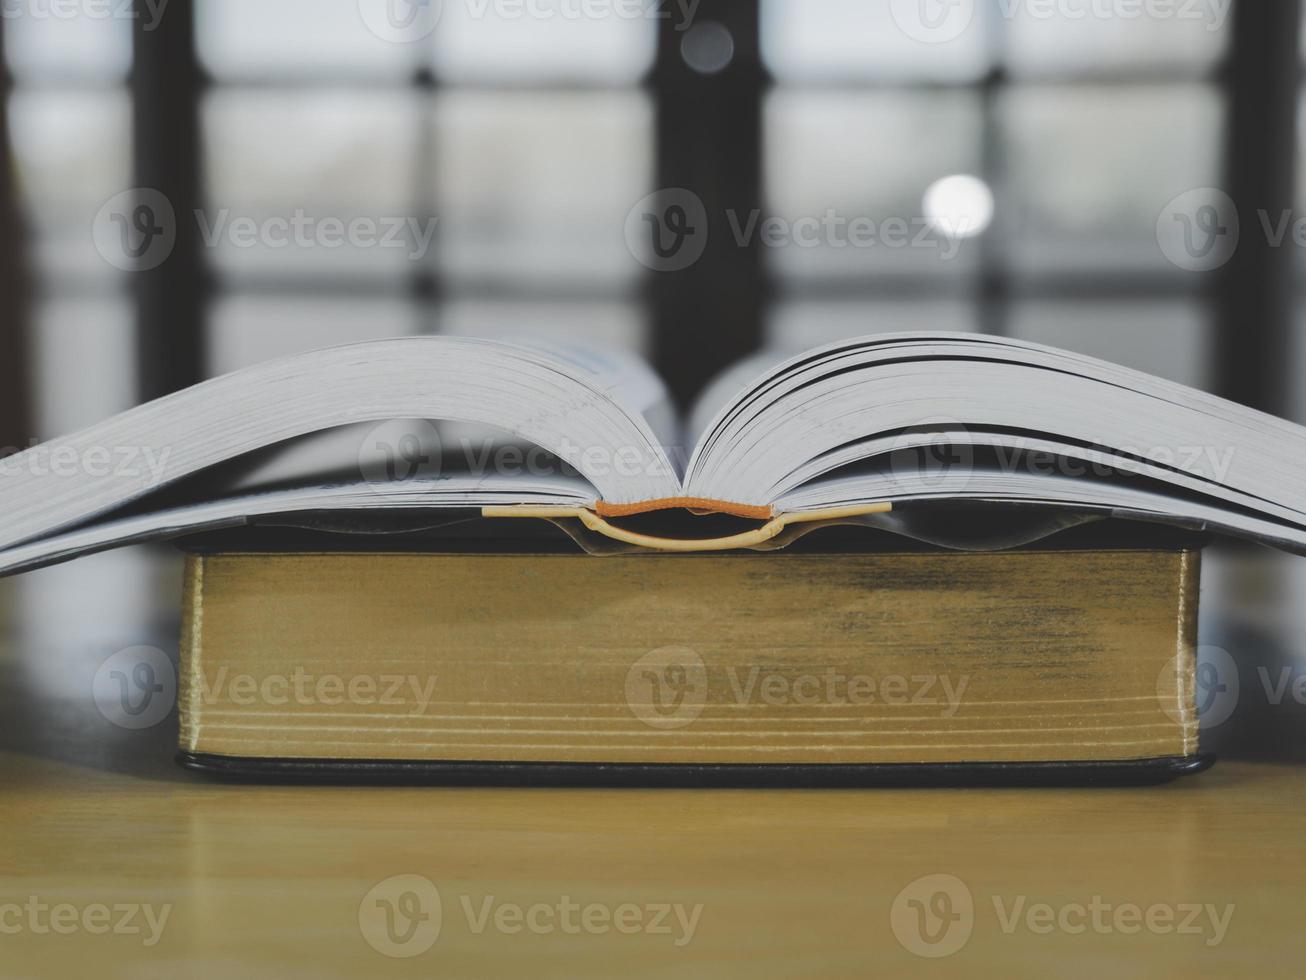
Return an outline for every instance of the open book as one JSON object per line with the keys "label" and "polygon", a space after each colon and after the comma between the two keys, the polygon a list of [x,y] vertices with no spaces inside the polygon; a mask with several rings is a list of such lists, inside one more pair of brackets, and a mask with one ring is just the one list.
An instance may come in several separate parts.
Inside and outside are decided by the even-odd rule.
{"label": "open book", "polygon": [[[963,334],[891,334],[838,342],[763,368],[743,366],[709,389],[684,423],[676,421],[659,378],[635,359],[585,350],[443,337],[404,338],[321,350],[267,362],[192,387],[0,461],[0,573],[17,571],[110,546],[281,515],[321,512],[473,509],[486,517],[573,519],[628,544],[678,551],[758,546],[789,524],[913,513],[917,508],[1008,507],[1120,516],[1203,527],[1306,552],[1306,429],[1172,382],[1076,354],[998,337]],[[657,511],[729,514],[750,524],[725,539],[657,538],[622,525],[631,516]]]}

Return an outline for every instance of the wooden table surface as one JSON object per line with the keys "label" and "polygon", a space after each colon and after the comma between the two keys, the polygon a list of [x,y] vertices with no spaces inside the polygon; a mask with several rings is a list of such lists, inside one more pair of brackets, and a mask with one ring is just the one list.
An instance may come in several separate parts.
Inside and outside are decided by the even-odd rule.
{"label": "wooden table surface", "polygon": [[1306,769],[1294,764],[1234,761],[1170,786],[1142,789],[788,791],[580,790],[246,786],[210,782],[171,765],[175,720],[137,731],[110,724],[90,696],[93,676],[108,654],[133,643],[166,642],[179,588],[175,561],[134,555],[85,561],[0,584],[4,636],[0,737],[0,977],[296,977],[701,976],[792,977],[890,975],[1185,977],[1298,976],[1306,959],[1306,824]]}

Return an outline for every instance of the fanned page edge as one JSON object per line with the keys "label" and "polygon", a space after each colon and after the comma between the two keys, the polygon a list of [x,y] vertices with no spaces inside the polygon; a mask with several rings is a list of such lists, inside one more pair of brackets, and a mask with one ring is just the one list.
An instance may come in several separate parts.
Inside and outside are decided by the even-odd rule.
{"label": "fanned page edge", "polygon": [[[849,359],[827,375],[836,378],[855,370],[870,371],[882,364],[973,359],[997,370],[1018,371],[1037,381],[1050,373],[1121,390],[1136,401],[1187,416],[1190,426],[1173,426],[1169,434],[1190,437],[1199,449],[1205,443],[1196,422],[1204,415],[1220,420],[1229,441],[1219,445],[1238,447],[1237,458],[1229,450],[1227,466],[1235,466],[1245,484],[1253,468],[1261,467],[1255,495],[1270,507],[1265,514],[1306,528],[1306,512],[1293,495],[1306,491],[1306,464],[1297,465],[1294,480],[1277,483],[1282,466],[1278,455],[1272,465],[1266,444],[1288,440],[1306,447],[1306,428],[1174,381],[1081,354],[1030,342],[978,334],[939,332],[897,332],[850,338],[798,353],[759,373],[718,409],[712,421],[700,433],[683,479],[686,496],[767,502],[784,511],[784,499],[794,491],[776,474],[759,470],[758,462],[771,463],[777,448],[755,433],[773,431],[758,422],[767,410],[799,390],[826,380],[818,376],[801,378],[797,369]],[[1024,427],[1028,412],[1019,421],[963,418],[966,410],[943,399],[935,409],[915,408],[921,417],[909,422],[884,418],[882,432],[912,431],[950,421],[983,430],[994,425]],[[1207,475],[1207,458],[1200,455],[1168,467],[1206,479],[1205,493],[1233,508],[1232,494],[1252,494],[1221,473]],[[788,420],[808,420],[808,438],[815,438],[811,413],[789,407]],[[1132,437],[1118,435],[1100,443],[1114,453]],[[866,440],[846,427],[838,431],[848,444]],[[1131,438],[1158,439],[1159,448],[1171,449],[1166,438],[1145,433]],[[1084,424],[1067,422],[1068,443]],[[806,458],[813,460],[832,454],[835,443]],[[752,467],[749,476],[739,478],[739,462]],[[745,441],[736,438],[745,427],[753,432]],[[1054,426],[1046,431],[1058,437],[1064,431]],[[730,460],[745,450],[750,458]],[[1273,513],[1274,508],[1292,512],[1288,516]]]}
{"label": "fanned page edge", "polygon": [[[502,494],[491,504],[482,497],[465,505],[481,508],[482,516],[494,518],[576,518],[588,529],[623,543],[663,551],[706,551],[753,547],[775,539],[787,526],[890,513],[895,507],[894,500],[874,492],[841,501],[813,501],[804,508],[778,494],[766,503],[684,493],[685,483],[671,475],[682,495],[635,498],[635,493],[605,499],[602,490],[590,482],[595,492],[592,500],[547,503],[518,500],[504,504],[518,495]],[[725,515],[760,522],[760,526],[727,537],[704,539],[662,538],[630,530],[611,521],[662,511],[672,510]],[[968,334],[883,334],[841,342],[808,351],[761,375],[740,390],[721,414],[742,408],[763,386],[780,377],[790,366],[817,359],[827,352],[855,348],[861,342],[873,346],[907,340],[972,345],[977,349],[1010,342]],[[1213,400],[1213,396],[1101,362],[1103,369],[1147,379],[1161,388],[1193,394]],[[463,341],[457,338],[419,338],[422,344],[447,343],[451,350],[465,343],[513,349],[513,345]],[[417,338],[408,338],[350,346],[355,353],[364,348],[415,342]],[[336,348],[283,359],[285,365],[312,355],[343,354],[345,349]],[[33,546],[61,529],[53,528],[21,541]],[[1011,347],[1065,354],[1036,344],[1012,343]],[[621,411],[622,402],[600,387],[604,399]],[[701,440],[712,432],[701,433],[695,456],[706,448]],[[1086,368],[1099,363],[1090,358],[1082,358]],[[446,506],[432,498],[430,508]],[[124,414],[137,416],[146,406]],[[1292,425],[1284,420],[1274,420],[1277,425]],[[1249,412],[1254,422],[1260,414]],[[384,508],[385,502],[378,498],[377,505]],[[77,439],[76,435],[54,443]]]}

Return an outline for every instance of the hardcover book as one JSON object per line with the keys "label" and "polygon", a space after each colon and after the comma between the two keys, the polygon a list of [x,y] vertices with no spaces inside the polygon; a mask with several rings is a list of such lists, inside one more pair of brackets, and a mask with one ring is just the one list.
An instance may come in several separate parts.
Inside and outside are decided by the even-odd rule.
{"label": "hardcover book", "polygon": [[940,551],[634,556],[598,560],[575,553],[522,554],[201,552],[188,557],[180,688],[181,758],[195,768],[250,774],[403,773],[470,779],[507,768],[515,779],[705,778],[714,784],[776,778],[824,782],[913,782],[941,769],[957,780],[1162,779],[1200,766],[1193,686],[1199,552],[1186,549],[1038,550],[977,554]]}
{"label": "hardcover book", "polygon": [[[634,358],[583,349],[434,337],[396,339],[298,354],[208,381],[3,460],[0,575],[123,544],[208,533],[327,536],[326,548],[224,547],[191,558],[183,659],[183,759],[190,765],[224,771],[493,769],[498,774],[694,771],[724,782],[761,769],[829,779],[970,778],[1161,778],[1200,766],[1193,711],[1196,556],[1191,547],[1148,547],[1156,528],[1223,533],[1306,554],[1306,429],[1178,384],[1064,351],[989,335],[895,334],[852,339],[779,360],[759,356],[726,373],[679,419],[651,368]],[[380,674],[412,679],[371,704],[270,703],[259,677],[276,689],[325,676],[381,685]],[[441,554],[421,542],[454,540],[465,537],[566,532],[585,554]],[[900,554],[813,553],[809,532],[847,525],[899,541]],[[1060,549],[1054,535],[1108,521],[1124,544]],[[688,702],[699,712],[684,729],[655,723]],[[913,703],[925,677],[946,707]],[[812,687],[841,690],[809,704]]]}

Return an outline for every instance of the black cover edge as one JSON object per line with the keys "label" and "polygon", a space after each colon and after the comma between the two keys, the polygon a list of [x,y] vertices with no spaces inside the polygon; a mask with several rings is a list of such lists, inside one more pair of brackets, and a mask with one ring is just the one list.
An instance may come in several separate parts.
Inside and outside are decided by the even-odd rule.
{"label": "black cover edge", "polygon": [[184,768],[221,779],[254,782],[280,783],[542,787],[799,788],[1084,786],[1089,787],[1157,785],[1206,770],[1216,761],[1214,755],[1177,756],[1118,761],[929,763],[925,764],[745,765],[454,762],[365,760],[322,760],[237,757],[179,751],[175,760]]}

